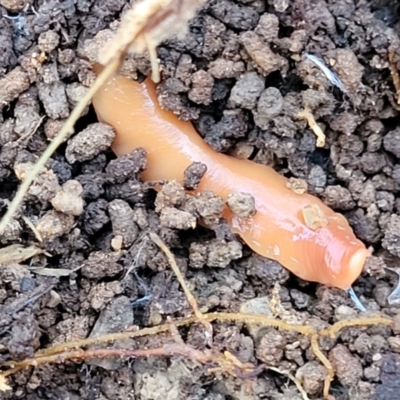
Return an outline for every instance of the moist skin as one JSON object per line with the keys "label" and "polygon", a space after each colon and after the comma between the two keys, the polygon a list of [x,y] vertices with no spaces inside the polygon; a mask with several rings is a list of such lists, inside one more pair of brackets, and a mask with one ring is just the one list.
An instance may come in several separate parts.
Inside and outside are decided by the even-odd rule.
{"label": "moist skin", "polygon": [[[347,290],[361,273],[366,259],[370,254],[363,243],[356,238],[346,219],[326,206],[317,198],[308,194],[297,194],[286,187],[287,180],[269,167],[216,152],[199,136],[190,122],[181,121],[171,112],[160,109],[157,99],[155,84],[148,79],[141,84],[117,75],[101,88],[93,98],[93,104],[99,120],[112,126],[117,132],[112,148],[117,156],[124,155],[141,146],[148,152],[148,166],[141,176],[142,180],[177,180],[183,183],[184,171],[192,162],[200,162],[207,165],[207,170],[195,192],[209,190],[226,200],[229,194],[237,192],[246,192],[254,197],[257,212],[252,218],[241,219],[226,209],[224,215],[234,232],[240,235],[247,245],[260,255],[276,260],[293,273],[303,279]],[[302,210],[311,205],[317,205],[327,221],[327,226],[312,230],[305,223]]]}

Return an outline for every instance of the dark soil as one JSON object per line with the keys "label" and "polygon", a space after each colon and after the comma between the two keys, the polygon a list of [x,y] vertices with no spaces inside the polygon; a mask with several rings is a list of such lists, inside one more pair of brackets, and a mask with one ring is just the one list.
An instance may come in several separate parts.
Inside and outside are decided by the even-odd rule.
{"label": "dark soil", "polygon": [[[163,77],[159,89],[160,104],[186,120],[192,120],[200,134],[217,150],[267,164],[302,185],[334,209],[345,214],[359,238],[375,251],[353,288],[367,309],[382,311],[391,316],[400,316],[400,301],[389,304],[388,298],[397,284],[400,249],[400,111],[387,58],[392,53],[395,68],[400,69],[400,6],[397,0],[210,0],[192,23],[190,32],[184,40],[171,39],[158,49]],[[38,348],[96,334],[120,331],[132,326],[147,327],[192,313],[164,255],[147,237],[149,229],[158,233],[175,255],[203,311],[239,311],[265,313],[293,322],[323,326],[358,314],[345,292],[300,281],[275,262],[258,256],[237,240],[220,220],[222,201],[209,192],[187,199],[184,188],[172,181],[156,196],[152,186],[139,181],[139,174],[146,166],[146,155],[140,150],[116,160],[109,148],[115,132],[97,121],[90,106],[77,124],[75,134],[60,148],[32,186],[23,205],[0,239],[3,246],[17,243],[28,247],[34,243],[44,251],[21,264],[3,264],[0,269],[0,362],[31,357]],[[125,1],[62,0],[0,0],[0,214],[4,212],[18,185],[95,78],[89,66],[128,6]],[[0,394],[0,399],[135,399],[146,400],[301,399],[300,394],[286,375],[263,371],[249,387],[248,380],[207,373],[206,368],[181,358],[163,359],[95,360],[85,363],[62,363],[19,372],[9,379],[14,391]],[[331,391],[337,400],[396,399],[400,389],[400,330],[378,327],[344,329],[337,340],[326,340],[320,345],[338,372]],[[294,333],[231,323],[214,323],[215,349],[232,351],[242,362],[262,363],[296,375],[312,399],[321,399],[325,369],[313,357],[308,339]],[[325,148],[316,148],[316,136],[296,114],[307,106],[327,136]],[[125,69],[135,79],[151,74],[148,58],[131,56]],[[253,199],[239,193],[230,199],[232,210],[245,216],[254,213]],[[207,345],[201,326],[195,325],[181,332],[186,342],[200,349]],[[196,164],[185,172],[185,188],[195,188],[204,173],[204,165]],[[343,83],[336,88],[306,54],[318,56]],[[118,344],[132,349],[161,345],[166,337],[158,336]],[[197,216],[201,216],[213,230],[193,227]],[[31,267],[51,267],[54,276],[36,272]],[[37,228],[33,233],[29,221]]]}

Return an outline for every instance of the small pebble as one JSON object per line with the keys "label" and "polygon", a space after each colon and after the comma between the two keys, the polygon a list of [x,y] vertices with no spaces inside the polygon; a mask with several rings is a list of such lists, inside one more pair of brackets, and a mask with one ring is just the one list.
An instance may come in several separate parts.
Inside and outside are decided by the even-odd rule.
{"label": "small pebble", "polygon": [[[112,301],[100,314],[91,332],[90,337],[94,337],[117,332],[121,332],[125,330],[133,324],[134,316],[131,301],[127,296],[119,296]],[[112,371],[120,368],[123,361],[120,357],[108,357],[104,358],[93,358],[86,361],[89,365],[99,366],[104,369]]]}
{"label": "small pebble", "polygon": [[302,194],[306,193],[308,189],[308,185],[306,181],[305,180],[291,177],[288,181],[286,185],[286,186],[294,192],[298,194]]}
{"label": "small pebble", "polygon": [[392,351],[397,352],[395,353],[400,353],[400,338],[398,337],[391,337],[389,338],[388,339],[388,343]]}
{"label": "small pebble", "polygon": [[47,212],[44,216],[40,218],[36,226],[37,231],[39,232],[43,240],[51,240],[61,236],[66,233],[70,232],[75,222],[73,216],[65,214],[52,210]]}
{"label": "small pebble", "polygon": [[82,186],[78,181],[74,180],[70,180],[63,184],[61,189],[51,201],[51,203],[56,210],[71,215],[76,216],[80,215],[83,211],[83,201],[82,196],[83,190]]}

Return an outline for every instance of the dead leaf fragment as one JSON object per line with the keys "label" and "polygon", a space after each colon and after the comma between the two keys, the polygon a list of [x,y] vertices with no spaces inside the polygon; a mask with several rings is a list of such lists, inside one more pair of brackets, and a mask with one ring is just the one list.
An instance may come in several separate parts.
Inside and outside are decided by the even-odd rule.
{"label": "dead leaf fragment", "polygon": [[25,246],[18,244],[14,244],[0,249],[0,264],[20,263],[36,255],[44,253],[42,249],[34,245],[30,246]]}
{"label": "dead leaf fragment", "polygon": [[77,268],[72,270],[63,268],[55,268],[37,267],[33,267],[27,268],[31,271],[36,274],[44,276],[59,277],[63,277],[68,276],[74,272],[81,268],[81,266]]}

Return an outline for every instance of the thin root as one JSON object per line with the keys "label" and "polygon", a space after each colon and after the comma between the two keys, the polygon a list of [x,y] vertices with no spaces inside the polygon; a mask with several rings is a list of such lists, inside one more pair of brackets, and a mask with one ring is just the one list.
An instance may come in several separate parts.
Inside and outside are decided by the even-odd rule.
{"label": "thin root", "polygon": [[[328,328],[318,331],[315,327],[308,325],[297,325],[261,315],[234,313],[220,313],[202,314],[198,308],[196,300],[190,291],[176,263],[174,256],[161,239],[154,233],[150,233],[150,237],[156,244],[165,253],[172,268],[177,277],[194,312],[194,316],[183,320],[173,321],[169,318],[167,324],[139,330],[105,335],[67,343],[59,344],[37,352],[34,357],[18,362],[13,361],[5,363],[0,368],[10,368],[0,374],[0,378],[4,380],[8,376],[24,368],[55,362],[62,362],[66,360],[83,360],[96,357],[112,357],[116,356],[126,358],[139,357],[180,355],[210,366],[208,371],[226,373],[238,377],[255,378],[265,366],[256,367],[250,363],[243,363],[234,355],[227,351],[223,353],[215,353],[211,348],[203,351],[197,350],[185,344],[178,331],[178,327],[191,324],[195,322],[201,322],[209,333],[211,344],[212,334],[211,321],[238,321],[244,323],[256,323],[289,331],[294,331],[307,336],[311,338],[311,348],[314,354],[327,370],[323,391],[324,397],[329,398],[330,384],[334,376],[334,370],[330,362],[320,349],[318,342],[319,337],[327,336],[333,338],[345,327],[366,326],[381,324],[391,326],[393,322],[388,318],[378,316],[345,320],[336,323]],[[171,334],[174,344],[166,344],[159,348],[134,350],[124,349],[94,349],[84,350],[83,347],[109,342],[148,335],[155,335],[168,330]],[[305,399],[304,390],[298,386],[298,382],[292,379]]]}
{"label": "thin root", "polygon": [[326,137],[324,133],[320,127],[317,123],[313,115],[309,109],[305,108],[304,110],[298,113],[298,117],[304,119],[306,119],[310,128],[316,136],[317,137],[317,141],[316,146],[318,147],[322,147],[325,145],[325,141]]}
{"label": "thin root", "polygon": [[274,367],[268,367],[269,370],[273,371],[286,376],[295,384],[303,399],[304,400],[309,400],[309,398],[306,392],[302,386],[299,380],[288,371],[284,371]]}
{"label": "thin root", "polygon": [[158,235],[153,232],[150,232],[149,235],[151,239],[165,254],[171,267],[173,270],[187,298],[188,302],[192,308],[194,313],[198,320],[205,328],[208,343],[211,346],[213,331],[211,323],[205,319],[204,314],[199,310],[197,302],[195,298],[192,294],[187,285],[185,279],[182,274],[177,265],[174,257],[172,253]]}

